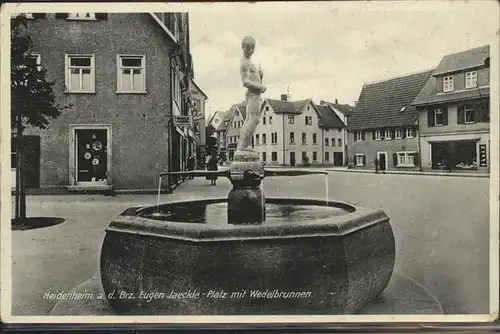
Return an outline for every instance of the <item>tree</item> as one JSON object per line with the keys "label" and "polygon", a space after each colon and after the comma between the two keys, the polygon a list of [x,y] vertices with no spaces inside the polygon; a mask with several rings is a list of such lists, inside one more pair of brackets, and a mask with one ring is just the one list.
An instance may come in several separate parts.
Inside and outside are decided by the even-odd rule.
{"label": "tree", "polygon": [[53,89],[55,82],[46,81],[46,69],[39,65],[31,54],[33,42],[29,33],[26,16],[19,15],[11,19],[11,128],[16,130],[17,141],[16,150],[16,199],[15,216],[16,220],[22,220],[26,218],[25,179],[24,171],[23,132],[27,126],[45,129],[49,123],[49,119],[57,118],[62,110],[73,106],[71,105],[61,107],[55,101],[55,95]]}

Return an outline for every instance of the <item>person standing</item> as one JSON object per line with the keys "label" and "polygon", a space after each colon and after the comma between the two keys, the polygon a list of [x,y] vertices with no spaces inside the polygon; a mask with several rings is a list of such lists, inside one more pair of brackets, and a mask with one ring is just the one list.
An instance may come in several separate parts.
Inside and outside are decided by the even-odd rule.
{"label": "person standing", "polygon": [[[189,171],[193,171],[195,166],[195,159],[193,155],[192,155],[188,158],[187,163],[187,170]],[[193,176],[189,176],[188,179],[194,179],[194,177]]]}
{"label": "person standing", "polygon": [[[218,170],[218,166],[217,159],[212,155],[211,155],[207,165],[207,170],[212,171],[216,171]],[[212,175],[206,178],[211,181],[211,185],[216,185],[217,175]]]}

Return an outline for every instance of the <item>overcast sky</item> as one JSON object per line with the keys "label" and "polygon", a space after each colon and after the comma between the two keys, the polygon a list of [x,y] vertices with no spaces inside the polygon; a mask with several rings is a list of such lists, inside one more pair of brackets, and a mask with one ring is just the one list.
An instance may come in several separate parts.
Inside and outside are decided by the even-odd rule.
{"label": "overcast sky", "polygon": [[396,2],[361,3],[350,2],[303,4],[299,3],[251,4],[200,5],[190,12],[190,35],[196,81],[209,97],[206,111],[226,110],[233,104],[243,100],[245,92],[239,77],[239,62],[241,55],[241,38],[247,35],[255,36],[257,43],[254,59],[256,66],[260,63],[264,73],[264,83],[269,87],[264,97],[277,98],[289,87],[292,100],[311,98],[318,104],[322,99],[332,101],[336,98],[342,103],[352,104],[357,100],[364,83],[434,68],[444,55],[492,43],[497,43],[498,13],[499,8],[496,1],[448,2],[407,2],[403,5]]}

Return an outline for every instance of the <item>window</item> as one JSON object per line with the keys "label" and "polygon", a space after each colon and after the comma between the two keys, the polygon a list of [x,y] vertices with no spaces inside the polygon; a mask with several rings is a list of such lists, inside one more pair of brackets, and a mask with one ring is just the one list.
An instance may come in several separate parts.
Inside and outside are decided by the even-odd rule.
{"label": "window", "polygon": [[308,158],[307,153],[308,152],[303,151],[302,154],[302,160],[303,162],[307,161]]}
{"label": "window", "polygon": [[265,109],[265,111],[269,111],[269,106],[266,106]]}
{"label": "window", "polygon": [[358,131],[356,132],[355,133],[355,141],[364,141],[365,137],[364,132],[362,131]]}
{"label": "window", "polygon": [[66,91],[72,93],[94,93],[95,91],[94,83],[95,79],[94,74],[95,70],[94,57],[93,55],[66,55]]}
{"label": "window", "polygon": [[435,126],[439,126],[444,125],[444,116],[443,118],[444,111],[442,108],[438,108],[434,110],[434,124]]}
{"label": "window", "polygon": [[415,135],[414,130],[413,128],[407,128],[406,131],[406,137],[409,138],[414,138]]}
{"label": "window", "polygon": [[396,153],[397,159],[397,167],[415,167],[415,152],[412,152],[409,151],[405,152],[398,152]]}
{"label": "window", "polygon": [[68,19],[71,20],[96,20],[95,15],[95,13],[68,13]]}
{"label": "window", "polygon": [[266,134],[262,134],[262,144],[265,145],[267,141]]}
{"label": "window", "polygon": [[443,78],[443,91],[446,92],[450,92],[454,90],[454,77],[452,76],[447,76]]}
{"label": "window", "polygon": [[325,146],[329,146],[329,142],[328,138],[325,138]]}
{"label": "window", "polygon": [[302,133],[302,144],[306,144],[307,142],[307,137],[306,133]]}
{"label": "window", "polygon": [[266,117],[261,118],[263,119],[263,125],[266,125]]}
{"label": "window", "polygon": [[403,132],[402,129],[399,128],[395,130],[395,139],[402,139]]}
{"label": "window", "polygon": [[289,115],[288,118],[288,124],[294,124],[294,115]]}
{"label": "window", "polygon": [[335,145],[335,139],[333,138],[331,138],[331,146],[334,147]]}
{"label": "window", "polygon": [[467,89],[471,88],[475,88],[477,85],[477,71],[469,71],[471,72],[466,72],[465,79],[465,85]]}
{"label": "window", "polygon": [[128,56],[118,55],[118,83],[117,92],[122,93],[145,93],[146,90],[145,85],[145,61],[144,56]]}
{"label": "window", "polygon": [[255,145],[260,145],[259,134],[256,134],[255,137]]}
{"label": "window", "polygon": [[312,142],[313,144],[317,144],[317,134],[315,133],[313,133],[312,138]]}
{"label": "window", "polygon": [[266,162],[267,158],[266,152],[262,152],[262,161],[265,162]]}
{"label": "window", "polygon": [[365,162],[365,158],[364,154],[360,153],[356,153],[358,154],[355,154],[355,165],[359,167],[360,167],[364,166]]}
{"label": "window", "polygon": [[329,128],[325,128],[325,131],[328,132],[329,132]]}
{"label": "window", "polygon": [[464,111],[465,115],[465,124],[471,124],[476,122],[475,117],[475,110],[473,105],[465,105]]}
{"label": "window", "polygon": [[38,71],[41,71],[41,54],[31,53],[28,57],[27,61],[34,66],[35,66]]}
{"label": "window", "polygon": [[329,161],[330,160],[329,153],[330,152],[325,152],[325,161]]}
{"label": "window", "polygon": [[342,139],[340,138],[338,138],[338,146],[341,147],[342,147]]}
{"label": "window", "polygon": [[272,152],[272,161],[275,162],[278,160],[277,157],[277,152]]}
{"label": "window", "polygon": [[305,119],[305,125],[312,125],[312,116],[306,116]]}
{"label": "window", "polygon": [[384,136],[385,140],[391,140],[392,138],[392,131],[391,129],[387,129],[385,130],[385,134]]}
{"label": "window", "polygon": [[312,157],[313,161],[317,161],[317,152],[313,152],[312,155]]}
{"label": "window", "polygon": [[271,126],[272,122],[272,116],[269,116],[269,123]]}
{"label": "window", "polygon": [[380,130],[376,130],[374,133],[374,140],[381,140],[381,132]]}
{"label": "window", "polygon": [[272,144],[277,144],[277,133],[275,132],[271,134],[272,138],[271,137]]}
{"label": "window", "polygon": [[295,137],[294,132],[290,132],[290,144],[295,144]]}

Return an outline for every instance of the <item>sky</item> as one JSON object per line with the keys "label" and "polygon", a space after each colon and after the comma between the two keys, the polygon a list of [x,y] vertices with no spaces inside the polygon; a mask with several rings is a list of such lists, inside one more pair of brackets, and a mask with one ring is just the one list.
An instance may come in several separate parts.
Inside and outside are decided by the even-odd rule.
{"label": "sky", "polygon": [[289,89],[292,100],[312,98],[315,103],[325,100],[353,104],[358,98],[364,83],[372,82],[435,68],[444,55],[498,42],[499,4],[495,1],[479,1],[468,2],[456,1],[408,2],[403,3],[392,1],[362,3],[348,2],[225,4],[199,5],[190,11],[190,37],[196,82],[209,97],[206,107],[207,115],[219,110],[228,110],[232,104],[244,101],[245,90],[242,86],[239,71],[239,62],[242,54],[241,39],[249,34],[258,41],[252,61],[262,68],[267,89],[264,97],[277,99]]}

